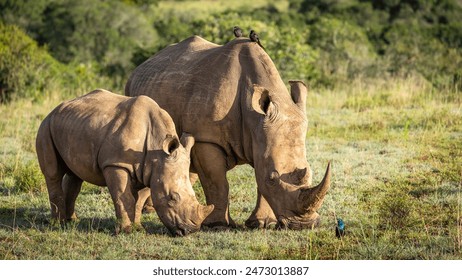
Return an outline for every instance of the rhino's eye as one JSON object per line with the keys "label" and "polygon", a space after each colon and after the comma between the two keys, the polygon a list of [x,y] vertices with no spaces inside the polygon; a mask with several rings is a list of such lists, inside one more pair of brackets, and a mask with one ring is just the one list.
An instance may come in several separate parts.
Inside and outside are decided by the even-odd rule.
{"label": "rhino's eye", "polygon": [[276,103],[272,102],[270,102],[267,113],[264,120],[264,124],[265,126],[269,126],[274,123],[276,122],[279,117],[279,113],[278,106]]}
{"label": "rhino's eye", "polygon": [[167,202],[168,206],[173,207],[179,203],[180,199],[180,197],[178,193],[174,192],[173,192],[167,197],[168,201]]}

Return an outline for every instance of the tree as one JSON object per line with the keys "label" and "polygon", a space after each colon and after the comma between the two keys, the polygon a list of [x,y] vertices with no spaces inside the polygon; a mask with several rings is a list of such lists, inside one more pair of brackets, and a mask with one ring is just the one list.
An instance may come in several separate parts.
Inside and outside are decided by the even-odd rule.
{"label": "tree", "polygon": [[44,88],[50,86],[50,84],[56,82],[62,66],[42,48],[38,46],[36,42],[28,36],[17,26],[7,25],[0,23],[0,102],[6,102],[16,98],[30,97],[35,98],[39,98]]}
{"label": "tree", "polygon": [[74,61],[85,63],[97,62],[104,73],[108,75],[123,76],[134,67],[131,60],[134,52],[137,48],[147,48],[155,42],[157,35],[145,17],[136,8],[119,1],[98,1],[86,0],[78,1],[66,0],[50,4],[44,11],[44,20],[40,35],[39,42],[48,45],[52,55],[62,62],[67,63]]}
{"label": "tree", "polygon": [[24,0],[0,0],[0,10],[1,12],[0,17],[1,21],[5,24],[13,24],[18,26],[27,31],[27,32],[32,38],[37,39],[38,35],[38,30],[42,23],[43,16],[43,12],[47,6],[54,0],[36,0],[32,1]]}

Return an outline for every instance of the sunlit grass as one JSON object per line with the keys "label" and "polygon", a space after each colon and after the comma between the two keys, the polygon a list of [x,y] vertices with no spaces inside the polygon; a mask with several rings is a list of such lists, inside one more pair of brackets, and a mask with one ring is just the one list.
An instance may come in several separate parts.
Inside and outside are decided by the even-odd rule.
{"label": "sunlit grass", "polygon": [[[332,160],[333,172],[332,186],[320,211],[322,222],[320,228],[310,231],[247,230],[243,225],[255,206],[256,188],[253,169],[248,166],[237,167],[229,173],[231,215],[239,227],[228,231],[202,231],[183,238],[171,238],[155,214],[144,215],[142,221],[147,231],[125,235],[113,236],[115,221],[114,207],[107,189],[85,184],[77,201],[76,210],[80,220],[63,228],[57,228],[49,224],[49,201],[36,162],[34,146],[36,129],[47,113],[64,99],[57,94],[52,94],[38,103],[19,101],[0,106],[0,142],[0,258],[7,259],[462,259],[460,221],[462,214],[462,111],[459,96],[455,93],[436,92],[425,84],[420,84],[414,80],[396,81],[380,85],[369,85],[357,83],[334,90],[309,90],[307,112],[310,123],[307,138],[307,158],[314,172],[314,183],[320,182],[328,160]],[[341,217],[346,223],[347,235],[342,239],[336,239],[334,231],[336,217]],[[193,186],[200,201],[206,201],[199,185]]]}

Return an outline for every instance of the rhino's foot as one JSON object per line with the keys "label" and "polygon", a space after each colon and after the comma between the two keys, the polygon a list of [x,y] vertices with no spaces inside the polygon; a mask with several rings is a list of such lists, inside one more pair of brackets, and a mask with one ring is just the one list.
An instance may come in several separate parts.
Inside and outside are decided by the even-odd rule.
{"label": "rhino's foot", "polygon": [[131,225],[123,225],[125,226],[118,225],[115,230],[115,235],[124,234],[128,234],[132,232],[133,230],[133,226]]}
{"label": "rhino's foot", "polygon": [[132,231],[136,232],[140,232],[145,230],[145,229],[141,223],[133,223],[132,226]]}
{"label": "rhino's foot", "polygon": [[218,231],[222,230],[226,230],[231,228],[235,228],[237,227],[235,222],[234,222],[230,217],[229,222],[225,221],[216,221],[204,222],[201,226],[205,229],[210,229]]}
{"label": "rhino's foot", "polygon": [[119,225],[116,227],[115,234],[116,235],[123,233],[121,234],[129,234],[133,232],[137,232],[144,231],[145,229],[141,223],[136,223],[136,222],[131,224],[122,226],[123,225]]}
{"label": "rhino's foot", "polygon": [[258,229],[269,228],[276,225],[277,223],[278,222],[274,219],[270,218],[262,219],[258,219],[254,218],[250,217],[252,218],[247,219],[245,223],[245,226],[252,229]]}
{"label": "rhino's foot", "polygon": [[67,222],[74,222],[78,221],[78,218],[76,214],[74,212],[71,216],[66,219]]}

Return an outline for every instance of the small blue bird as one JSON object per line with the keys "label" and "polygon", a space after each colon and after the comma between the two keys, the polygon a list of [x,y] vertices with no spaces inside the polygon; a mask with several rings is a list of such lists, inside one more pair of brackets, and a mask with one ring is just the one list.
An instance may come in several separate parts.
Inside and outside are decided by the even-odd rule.
{"label": "small blue bird", "polygon": [[336,230],[335,228],[336,236],[338,238],[340,238],[344,236],[345,234],[345,224],[343,220],[339,218],[337,220]]}

